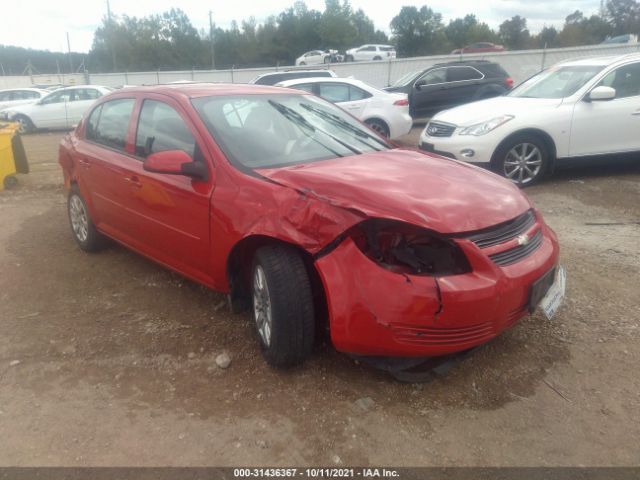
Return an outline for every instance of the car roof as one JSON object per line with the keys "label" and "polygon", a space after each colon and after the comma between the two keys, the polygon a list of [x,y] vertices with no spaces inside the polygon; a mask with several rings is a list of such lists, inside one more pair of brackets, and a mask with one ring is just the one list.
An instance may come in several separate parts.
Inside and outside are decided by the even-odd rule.
{"label": "car roof", "polygon": [[259,95],[260,94],[282,94],[287,93],[300,94],[305,93],[298,90],[279,87],[250,84],[208,83],[193,83],[189,84],[163,84],[151,86],[147,86],[129,87],[124,90],[113,91],[113,95],[126,92],[126,94],[137,93],[151,93],[162,94],[173,97],[180,96],[191,98],[195,98],[211,96]]}
{"label": "car roof", "polygon": [[[287,74],[295,72],[333,72],[329,69],[321,69],[317,68],[313,69],[308,69],[292,68],[288,69],[274,72],[269,72],[258,75],[255,79],[266,77],[264,76],[278,75]],[[309,52],[304,52],[307,53]]]}
{"label": "car roof", "polygon": [[332,77],[309,77],[307,78],[299,78],[287,80],[278,83],[278,85],[285,87],[290,85],[294,85],[308,83],[347,83],[359,86],[366,86],[372,88],[364,82],[360,80],[354,78]]}
{"label": "car roof", "polygon": [[640,54],[638,53],[613,56],[608,56],[592,57],[561,62],[557,63],[556,66],[607,66],[626,61],[640,60]]}

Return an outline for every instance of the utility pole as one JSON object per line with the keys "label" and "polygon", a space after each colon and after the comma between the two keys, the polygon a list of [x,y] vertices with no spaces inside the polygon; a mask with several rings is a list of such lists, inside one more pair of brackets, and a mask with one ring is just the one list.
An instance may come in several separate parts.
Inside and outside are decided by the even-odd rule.
{"label": "utility pole", "polygon": [[117,71],[116,55],[115,47],[114,42],[115,44],[115,38],[113,26],[112,17],[109,0],[107,0],[108,29],[108,36],[111,49],[113,69],[113,73]]}
{"label": "utility pole", "polygon": [[69,59],[69,70],[70,74],[73,74],[74,72],[73,65],[73,61],[71,53],[70,42],[69,34],[70,33],[66,32],[67,43]]}
{"label": "utility pole", "polygon": [[215,70],[215,62],[214,43],[214,36],[213,25],[212,16],[212,12],[210,9],[209,13],[210,35],[211,60],[211,68]]}

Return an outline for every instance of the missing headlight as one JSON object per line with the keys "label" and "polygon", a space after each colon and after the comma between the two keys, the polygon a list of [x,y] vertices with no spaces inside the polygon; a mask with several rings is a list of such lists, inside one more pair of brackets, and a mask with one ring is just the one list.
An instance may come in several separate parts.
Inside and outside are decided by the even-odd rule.
{"label": "missing headlight", "polygon": [[428,230],[406,223],[392,220],[378,219],[369,219],[353,227],[348,233],[360,250],[369,258],[384,268],[398,273],[435,276],[454,275],[470,272],[471,268],[464,254],[458,245],[453,241]]}

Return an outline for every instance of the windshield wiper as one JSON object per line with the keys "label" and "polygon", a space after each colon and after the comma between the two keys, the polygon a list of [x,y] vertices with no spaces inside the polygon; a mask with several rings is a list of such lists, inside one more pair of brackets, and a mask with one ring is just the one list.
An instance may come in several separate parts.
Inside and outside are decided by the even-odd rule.
{"label": "windshield wiper", "polygon": [[375,147],[361,139],[363,138],[372,139],[387,148],[389,147],[382,140],[359,129],[336,115],[306,104],[299,104],[307,110],[312,112],[326,120],[332,123],[339,125],[355,134],[358,138],[359,141],[376,151],[381,151],[381,149]]}
{"label": "windshield wiper", "polygon": [[[327,136],[339,144],[356,154],[362,154],[363,152],[353,147],[334,136],[323,130],[310,124],[300,113],[278,102],[272,100],[268,100],[269,103],[285,117],[296,124],[314,132],[317,131]],[[312,136],[311,139],[339,157],[345,156],[337,152],[320,142]]]}

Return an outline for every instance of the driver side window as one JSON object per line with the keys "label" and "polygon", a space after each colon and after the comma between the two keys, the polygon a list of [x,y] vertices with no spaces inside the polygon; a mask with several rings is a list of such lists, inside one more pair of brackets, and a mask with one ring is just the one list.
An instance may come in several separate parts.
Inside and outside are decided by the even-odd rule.
{"label": "driver side window", "polygon": [[606,75],[603,80],[599,83],[599,86],[605,86],[613,88],[616,90],[616,99],[629,97],[640,96],[640,63],[634,63],[620,67]]}
{"label": "driver side window", "polygon": [[69,100],[70,96],[70,91],[62,91],[60,92],[56,92],[47,96],[46,98],[42,100],[42,104],[50,104],[61,103]]}
{"label": "driver side window", "polygon": [[430,85],[442,83],[446,82],[446,68],[441,68],[439,69],[435,69],[428,72],[421,77],[417,82],[424,82],[424,85]]}
{"label": "driver side window", "polygon": [[144,158],[153,153],[171,150],[183,150],[195,160],[197,156],[196,141],[188,126],[176,110],[162,102],[148,99],[143,102],[138,123],[135,146],[136,155]]}

